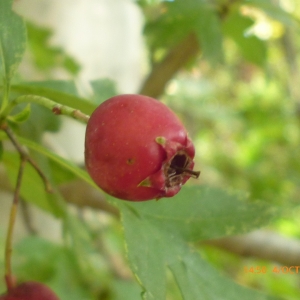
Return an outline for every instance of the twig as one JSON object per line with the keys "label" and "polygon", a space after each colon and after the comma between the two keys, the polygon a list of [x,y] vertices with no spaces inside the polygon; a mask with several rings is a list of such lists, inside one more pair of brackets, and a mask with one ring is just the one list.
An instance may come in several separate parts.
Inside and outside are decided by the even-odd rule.
{"label": "twig", "polygon": [[276,262],[288,266],[300,265],[300,241],[269,230],[258,230],[247,234],[228,237],[207,241],[202,244],[210,245],[245,257],[251,257]]}
{"label": "twig", "polygon": [[150,96],[156,98],[160,96],[163,92],[166,85],[173,76],[194,57],[199,53],[200,49],[198,41],[196,35],[192,32],[176,45],[172,48],[169,51],[164,59],[156,65],[153,68],[147,79],[145,81],[139,93]]}
{"label": "twig", "polygon": [[[155,65],[153,67],[150,73],[144,82],[139,92],[139,93],[150,96],[156,98],[162,95],[165,89],[167,84],[175,75],[179,71],[186,66],[188,62],[195,58],[197,55],[201,53],[201,46],[195,33],[194,32],[190,32],[180,41],[174,46],[169,49],[165,57]],[[228,0],[218,6],[217,10],[220,20],[224,20],[231,10],[240,0]]]}
{"label": "twig", "polygon": [[12,101],[10,103],[2,114],[5,119],[6,114],[7,116],[15,106],[21,103],[32,103],[40,105],[52,111],[54,114],[59,115],[66,115],[73,118],[81,121],[85,123],[87,123],[90,117],[79,110],[65,105],[60,104],[48,98],[36,95],[23,95],[18,97]]}

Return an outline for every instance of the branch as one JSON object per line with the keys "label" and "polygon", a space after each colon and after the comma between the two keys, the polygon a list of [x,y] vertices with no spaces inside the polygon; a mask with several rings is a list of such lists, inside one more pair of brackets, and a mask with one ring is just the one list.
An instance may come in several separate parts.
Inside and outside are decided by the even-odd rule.
{"label": "branch", "polygon": [[[191,32],[182,40],[176,45],[170,49],[164,59],[152,68],[151,72],[144,82],[141,88],[139,93],[142,94],[157,98],[163,93],[167,84],[174,76],[177,72],[181,69],[199,53],[201,52],[201,46],[198,41],[195,33]],[[243,1],[239,0],[228,0],[216,7],[216,10],[220,20],[224,20],[231,10],[233,8],[239,3]]]}
{"label": "branch", "polygon": [[59,188],[60,193],[62,194],[66,202],[67,202],[81,208],[87,207],[98,210],[106,212],[118,218],[120,217],[119,210],[114,206],[108,203],[105,198],[105,194],[99,190],[92,187],[84,181],[80,179],[73,180],[74,181],[60,185]]}
{"label": "branch", "polygon": [[276,262],[286,266],[291,266],[300,265],[300,241],[292,238],[286,237],[270,230],[258,230],[247,234],[217,239],[204,242],[204,244],[209,245],[246,257],[252,257]]}
{"label": "branch", "polygon": [[145,81],[139,93],[145,95],[157,98],[163,93],[166,85],[173,76],[194,57],[195,57],[200,50],[199,44],[195,35],[196,34],[192,33],[187,36],[170,50],[166,56],[161,62],[154,66],[151,72],[148,77]]}

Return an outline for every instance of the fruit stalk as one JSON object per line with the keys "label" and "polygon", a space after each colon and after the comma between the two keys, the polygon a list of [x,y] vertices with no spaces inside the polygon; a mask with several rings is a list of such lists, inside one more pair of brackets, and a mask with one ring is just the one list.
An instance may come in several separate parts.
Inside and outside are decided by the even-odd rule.
{"label": "fruit stalk", "polygon": [[7,289],[9,290],[13,289],[15,284],[14,281],[12,273],[11,265],[12,247],[12,242],[14,226],[16,218],[18,205],[19,201],[20,191],[22,179],[23,177],[24,169],[26,162],[27,161],[25,157],[21,155],[20,165],[19,167],[16,186],[15,189],[13,201],[11,208],[8,227],[6,240],[5,251],[5,280],[6,278]]}
{"label": "fruit stalk", "polygon": [[4,131],[16,149],[20,156],[20,163],[18,172],[16,185],[14,193],[13,200],[10,213],[6,239],[5,246],[5,277],[7,289],[9,291],[15,288],[15,282],[14,278],[12,274],[11,262],[12,252],[12,244],[14,227],[16,219],[19,201],[21,185],[23,177],[24,171],[25,166],[28,161],[37,172],[44,182],[46,191],[51,193],[52,189],[50,183],[42,171],[36,163],[31,158],[26,151],[18,141],[10,127],[5,123],[0,124],[0,129]]}

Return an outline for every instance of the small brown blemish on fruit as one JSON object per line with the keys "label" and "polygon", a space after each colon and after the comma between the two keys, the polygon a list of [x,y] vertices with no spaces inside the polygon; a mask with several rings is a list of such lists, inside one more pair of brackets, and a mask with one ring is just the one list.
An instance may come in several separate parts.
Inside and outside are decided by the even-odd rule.
{"label": "small brown blemish on fruit", "polygon": [[133,165],[135,163],[135,159],[134,158],[131,158],[127,159],[127,164],[129,165]]}

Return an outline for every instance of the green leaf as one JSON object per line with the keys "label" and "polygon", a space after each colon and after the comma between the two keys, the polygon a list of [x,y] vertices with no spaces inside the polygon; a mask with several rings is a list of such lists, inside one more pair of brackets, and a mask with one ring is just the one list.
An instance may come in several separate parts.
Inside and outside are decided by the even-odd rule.
{"label": "green leaf", "polygon": [[70,299],[74,300],[93,299],[93,290],[87,289],[86,282],[84,282],[83,273],[78,262],[80,257],[76,255],[73,249],[53,243],[36,236],[32,236],[22,240],[16,245],[15,254],[18,263],[15,267],[18,279],[22,281],[31,280],[42,282],[46,284],[57,293],[60,299]]}
{"label": "green leaf", "polygon": [[248,288],[239,285],[227,278],[223,276],[209,265],[203,258],[190,248],[186,246],[175,250],[177,255],[176,262],[173,256],[174,261],[170,261],[168,266],[172,272],[184,298],[188,300],[198,299],[200,294],[203,300],[219,299],[226,300],[234,300],[245,299],[250,300],[254,299],[261,300],[270,300],[281,299],[274,296],[270,296]]}
{"label": "green leaf", "polygon": [[117,95],[117,91],[115,82],[113,80],[107,79],[100,79],[92,81],[91,80],[91,85],[93,89],[94,96],[93,101],[98,105],[106,100],[111,97]]}
{"label": "green leaf", "polygon": [[[246,36],[246,31],[254,24],[253,20],[247,17],[241,15],[237,12],[236,12],[229,15],[226,19],[223,24],[223,29],[224,33],[234,40],[238,46],[241,52],[245,59],[261,67],[264,67],[267,57],[267,53],[266,44],[261,40],[254,36]],[[255,51],[252,50],[255,49]]]}
{"label": "green leaf", "polygon": [[18,66],[22,59],[26,46],[26,29],[25,24],[22,18],[13,12],[11,8],[12,4],[12,0],[2,0],[0,3],[0,75],[6,82],[10,81],[18,67]]}
{"label": "green leaf", "polygon": [[36,89],[43,88],[50,89],[56,91],[65,93],[74,96],[79,97],[79,95],[75,82],[72,80],[47,80],[43,81],[35,81],[25,82],[24,84],[25,86],[29,86],[32,88],[38,88]]}
{"label": "green leaf", "polygon": [[[46,193],[44,183],[40,177],[34,169],[27,163],[24,169],[24,173],[20,193],[22,198],[31,203],[52,214],[57,217],[61,217],[65,214],[62,206],[58,199],[56,194],[52,194]],[[5,166],[8,176],[13,187],[16,181],[20,162],[19,154],[6,151],[3,155],[3,162]]]}
{"label": "green leaf", "polygon": [[14,115],[12,115],[8,116],[8,120],[13,122],[16,123],[21,123],[25,121],[29,118],[31,112],[31,108],[30,104],[27,104],[21,111]]}
{"label": "green leaf", "polygon": [[71,171],[60,164],[53,160],[49,160],[49,165],[51,169],[52,179],[55,183],[57,185],[72,181],[72,180],[77,179],[77,176],[72,172]]}
{"label": "green leaf", "polygon": [[49,41],[52,35],[52,30],[48,28],[43,28],[36,25],[32,23],[27,23],[28,37],[28,45],[33,54],[33,58],[35,63],[40,69],[44,70],[48,70],[57,67],[61,67],[65,69],[72,74],[75,75],[79,72],[80,68],[79,64],[70,56],[66,54],[62,48],[58,47],[50,46]]}
{"label": "green leaf", "polygon": [[213,64],[223,61],[223,41],[221,29],[221,24],[217,15],[216,11],[213,10],[210,5],[206,4],[199,7],[197,19],[195,23],[195,31],[200,43],[204,57],[208,59]]}
{"label": "green leaf", "polygon": [[264,225],[271,221],[275,214],[275,208],[263,202],[247,202],[247,196],[242,193],[207,187],[187,186],[182,189],[180,193],[171,199],[163,199],[157,202],[150,201],[129,206],[136,211],[136,212],[155,224],[163,227],[167,227],[171,230],[175,230],[177,235],[190,242],[237,234],[245,233]]}
{"label": "green leaf", "polygon": [[258,202],[250,203],[246,201],[247,197],[240,193],[235,193],[214,188],[186,186],[179,194],[171,199],[162,199],[158,201],[152,201],[137,203],[131,203],[113,200],[121,210],[126,242],[127,253],[131,267],[138,280],[145,291],[143,299],[165,299],[166,291],[166,267],[171,270],[182,293],[184,299],[198,299],[200,294],[202,299],[226,299],[230,300],[247,299],[275,299],[240,286],[223,277],[198,255],[190,243],[222,236],[243,233],[267,224],[275,215],[275,209],[264,203]]}

